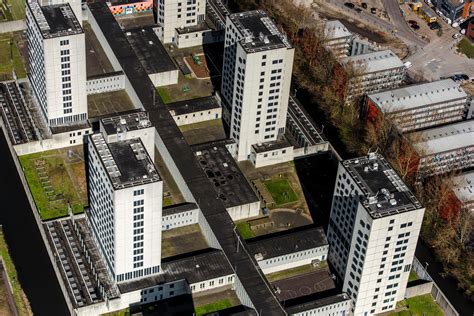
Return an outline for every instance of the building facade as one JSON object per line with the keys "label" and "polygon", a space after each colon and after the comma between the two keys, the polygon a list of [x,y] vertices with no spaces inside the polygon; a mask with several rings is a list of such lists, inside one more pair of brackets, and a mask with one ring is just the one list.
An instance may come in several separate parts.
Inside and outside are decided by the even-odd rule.
{"label": "building facade", "polygon": [[428,83],[403,87],[398,89],[385,91],[367,96],[364,111],[369,119],[374,119],[380,112],[395,123],[402,132],[408,132],[437,126],[449,123],[463,120],[465,118],[470,106],[469,98],[465,91],[459,85],[451,79],[447,79]]}
{"label": "building facade", "polygon": [[353,299],[353,315],[370,315],[393,310],[397,301],[404,299],[406,287],[422,222],[424,211],[423,207],[383,157],[372,152],[369,156],[344,161],[339,164],[328,229],[328,239],[330,247],[329,258],[343,286],[343,290]]}
{"label": "building facade", "polygon": [[334,52],[335,56],[339,58],[349,56],[350,54],[350,50],[351,42],[354,36],[339,20],[332,20],[326,22],[324,26],[324,32],[326,40],[326,46]]}
{"label": "building facade", "polygon": [[140,138],[136,138],[108,143],[101,133],[89,135],[88,141],[89,199],[90,208],[87,212],[87,220],[111,278],[116,282],[121,282],[144,277],[160,272],[161,258],[161,247],[163,183],[157,171]]}
{"label": "building facade", "polygon": [[227,121],[230,128],[230,136],[237,144],[237,160],[241,161],[250,159],[251,146],[255,144],[275,141],[285,130],[289,93],[293,63],[294,50],[290,43],[264,11],[260,10],[234,14],[227,16],[226,24],[223,75],[221,92],[225,107],[223,116]]}
{"label": "building facade", "polygon": [[366,94],[376,93],[385,90],[398,88],[404,82],[406,74],[406,69],[401,60],[390,50],[384,50],[343,58],[342,62],[350,74],[348,79],[345,97],[347,104],[357,101],[361,97]]}
{"label": "building facade", "polygon": [[158,25],[157,34],[160,39],[164,44],[176,42],[176,30],[178,29],[192,27],[197,25],[205,21],[206,1],[204,0],[188,0],[184,1],[180,0],[154,0],[153,5],[153,9],[155,21]]}
{"label": "building facade", "polygon": [[50,127],[72,124],[87,121],[86,67],[85,48],[85,36],[79,20],[68,3],[54,5],[42,6],[34,0],[26,3],[26,17],[28,44],[28,54],[30,69],[29,79],[35,96],[45,120]]}
{"label": "building facade", "polygon": [[422,178],[427,176],[468,169],[474,166],[474,120],[470,120],[421,131],[410,134],[419,157],[418,177]]}

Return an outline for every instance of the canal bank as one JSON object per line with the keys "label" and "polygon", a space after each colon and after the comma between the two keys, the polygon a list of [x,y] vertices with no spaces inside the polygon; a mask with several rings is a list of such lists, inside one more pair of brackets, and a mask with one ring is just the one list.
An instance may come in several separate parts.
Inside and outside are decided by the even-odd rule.
{"label": "canal bank", "polygon": [[0,211],[0,223],[3,227],[5,238],[10,249],[10,253],[18,273],[19,280],[30,302],[34,315],[66,315],[70,314],[53,267],[32,209],[18,172],[3,130],[0,127],[0,156],[2,162],[0,188],[0,197],[2,204]]}

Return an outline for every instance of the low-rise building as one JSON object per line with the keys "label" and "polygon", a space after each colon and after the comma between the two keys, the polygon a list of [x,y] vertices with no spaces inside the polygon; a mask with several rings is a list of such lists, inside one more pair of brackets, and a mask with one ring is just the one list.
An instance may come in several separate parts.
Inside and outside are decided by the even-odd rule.
{"label": "low-rise building", "polygon": [[469,120],[423,131],[412,133],[411,137],[415,143],[414,144],[420,158],[418,170],[418,174],[420,178],[432,175],[441,174],[453,171],[461,170],[470,168],[474,166],[474,120]]}
{"label": "low-rise building", "polygon": [[465,117],[470,105],[468,96],[459,84],[450,79],[446,79],[433,82],[403,87],[398,89],[390,90],[368,95],[364,107],[364,111],[367,118],[373,120],[381,113],[394,122],[402,132],[408,132],[432,127],[463,120]]}
{"label": "low-rise building", "polygon": [[358,100],[358,98],[366,94],[376,93],[385,90],[397,88],[405,81],[406,69],[403,63],[397,55],[390,50],[384,50],[343,58],[342,62],[350,74],[348,80],[345,98],[347,104]]}
{"label": "low-rise building", "polygon": [[248,245],[249,250],[256,260],[263,273],[268,274],[301,266],[311,264],[317,264],[327,259],[328,250],[329,246],[323,229],[320,227],[294,231],[290,231],[254,241],[249,241]]}
{"label": "low-rise building", "polygon": [[200,98],[176,102],[167,104],[169,110],[175,122],[179,126],[203,122],[222,118],[222,109],[220,102],[216,96],[209,96]]}
{"label": "low-rise building", "polygon": [[163,208],[162,215],[163,213],[162,224],[162,230],[164,231],[173,229],[198,223],[199,219],[199,209],[195,203],[181,203],[183,204],[174,205],[167,207]]}
{"label": "low-rise building", "polygon": [[457,198],[461,203],[462,207],[467,210],[472,214],[474,214],[474,171],[470,171],[457,176],[453,178],[454,186],[453,190]]}

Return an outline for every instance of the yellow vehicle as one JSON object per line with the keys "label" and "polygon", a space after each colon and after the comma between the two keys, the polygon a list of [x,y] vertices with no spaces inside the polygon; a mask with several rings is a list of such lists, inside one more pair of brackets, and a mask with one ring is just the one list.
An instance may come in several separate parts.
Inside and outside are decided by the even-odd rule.
{"label": "yellow vehicle", "polygon": [[432,23],[437,21],[437,17],[427,8],[423,7],[420,11],[420,16],[425,19],[428,23]]}
{"label": "yellow vehicle", "polygon": [[415,3],[411,3],[410,6],[412,10],[412,11],[417,12],[422,8],[422,3],[420,2],[413,2]]}

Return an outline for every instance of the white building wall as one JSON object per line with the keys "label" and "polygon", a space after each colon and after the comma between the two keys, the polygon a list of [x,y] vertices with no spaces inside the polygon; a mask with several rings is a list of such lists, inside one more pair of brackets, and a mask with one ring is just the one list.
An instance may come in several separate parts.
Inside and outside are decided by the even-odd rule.
{"label": "white building wall", "polygon": [[222,118],[222,109],[220,106],[219,108],[209,109],[211,110],[200,111],[179,115],[174,115],[173,111],[171,111],[171,115],[172,115],[174,120],[178,126],[186,125],[191,124],[203,122]]}
{"label": "white building wall", "polygon": [[199,209],[197,208],[192,210],[191,210],[169,215],[164,215],[162,221],[162,230],[164,231],[173,229],[198,223],[198,219]]}
{"label": "white building wall", "polygon": [[330,246],[326,245],[324,246],[310,249],[291,253],[281,256],[267,259],[263,260],[257,260],[258,265],[262,270],[264,274],[268,274],[297,267],[300,266],[310,264],[315,260],[323,261],[327,259],[328,250]]}
{"label": "white building wall", "polygon": [[250,159],[253,164],[254,164],[255,168],[258,168],[267,166],[286,162],[294,160],[294,151],[292,146],[289,147],[273,150],[266,152],[256,153],[252,148]]}
{"label": "white building wall", "polygon": [[176,41],[175,36],[175,29],[183,27],[188,27],[197,25],[200,22],[204,21],[205,17],[205,0],[186,1],[174,0],[154,0],[156,9],[156,23],[158,24],[157,33],[158,36],[163,43],[171,43]]}
{"label": "white building wall", "polygon": [[194,32],[190,33],[180,34],[176,31],[175,38],[175,43],[178,48],[184,48],[204,45],[223,41],[224,37],[224,32],[215,31],[211,29],[207,29],[202,31]]}
{"label": "white building wall", "polygon": [[233,221],[236,221],[249,218],[258,216],[259,215],[260,207],[260,201],[256,201],[251,203],[240,205],[234,207],[230,207],[226,208]]}
{"label": "white building wall", "polygon": [[149,76],[155,87],[159,87],[164,86],[176,84],[178,83],[178,77],[179,69],[169,71],[165,72],[150,74],[149,75]]}
{"label": "white building wall", "polygon": [[122,72],[121,74],[114,75],[107,77],[88,79],[86,83],[87,89],[87,95],[91,95],[96,94],[121,90],[125,90],[125,76]]}

